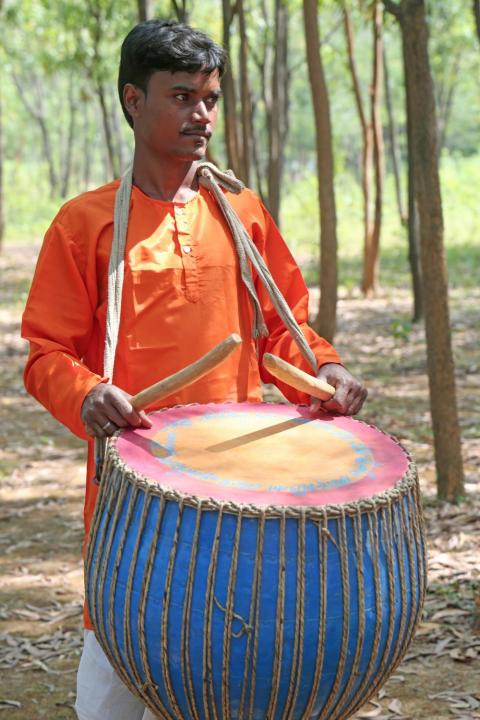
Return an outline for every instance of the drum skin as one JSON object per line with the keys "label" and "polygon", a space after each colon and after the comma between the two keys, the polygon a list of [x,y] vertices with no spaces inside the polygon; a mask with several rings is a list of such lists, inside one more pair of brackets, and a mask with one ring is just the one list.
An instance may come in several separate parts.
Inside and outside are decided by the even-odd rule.
{"label": "drum skin", "polygon": [[[348,718],[377,690],[401,660],[411,640],[422,610],[426,581],[425,546],[417,477],[411,458],[391,439],[373,428],[406,457],[406,470],[388,490],[344,503],[273,505],[250,504],[188,494],[153,481],[124,464],[114,441],[109,449],[87,550],[85,582],[88,607],[97,638],[123,682],[160,718],[221,719]],[[292,407],[287,412],[305,414],[305,410]]]}

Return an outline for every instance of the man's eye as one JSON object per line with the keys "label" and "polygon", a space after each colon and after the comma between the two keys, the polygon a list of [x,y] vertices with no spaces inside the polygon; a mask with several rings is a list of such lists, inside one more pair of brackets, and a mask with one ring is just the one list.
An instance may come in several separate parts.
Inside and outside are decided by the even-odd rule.
{"label": "man's eye", "polygon": [[180,93],[175,95],[175,98],[181,101],[184,101],[188,99],[188,95],[184,93]]}
{"label": "man's eye", "polygon": [[206,105],[213,108],[218,102],[219,98],[218,96],[211,96],[206,99]]}

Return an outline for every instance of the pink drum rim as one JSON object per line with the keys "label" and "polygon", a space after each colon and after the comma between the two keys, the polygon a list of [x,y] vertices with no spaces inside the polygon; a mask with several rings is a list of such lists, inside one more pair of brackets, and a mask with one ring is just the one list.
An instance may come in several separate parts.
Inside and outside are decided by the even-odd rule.
{"label": "pink drum rim", "polygon": [[[309,503],[309,493],[301,502],[297,496],[288,498],[289,502],[284,502],[280,492],[280,501],[266,501],[272,497],[271,493],[248,493],[255,496],[250,500],[234,499],[181,490],[148,477],[125,462],[117,446],[130,432],[148,439],[159,428],[121,432],[110,440],[104,472],[111,472],[114,468],[122,471],[128,481],[137,485],[149,493],[189,505],[207,507],[214,509],[224,508],[233,512],[246,511],[250,514],[264,513],[267,509],[275,515],[282,512],[295,516],[307,512],[311,515],[336,514],[345,512],[352,514],[358,511],[358,506],[382,505],[405,493],[414,484],[418,484],[416,467],[409,453],[395,437],[363,421],[351,418],[343,418],[339,416],[334,419],[339,426],[345,423],[351,427],[353,423],[358,434],[373,433],[379,438],[387,438],[401,453],[404,459],[404,471],[393,484],[380,483],[368,481],[379,490],[367,495],[362,494],[362,481],[348,485],[350,499],[338,499],[340,495],[336,491],[322,490],[317,494],[321,496],[321,502]],[[275,410],[281,417],[282,411],[278,412],[278,408],[285,408],[283,415],[289,415],[296,411],[299,417],[311,417],[308,408],[304,406],[279,405],[264,403],[211,403],[207,405],[192,404],[163,409],[154,414],[158,417],[175,410],[192,410],[193,415],[207,408],[214,412],[222,412],[222,408],[227,406],[229,410],[252,410],[254,406]]]}

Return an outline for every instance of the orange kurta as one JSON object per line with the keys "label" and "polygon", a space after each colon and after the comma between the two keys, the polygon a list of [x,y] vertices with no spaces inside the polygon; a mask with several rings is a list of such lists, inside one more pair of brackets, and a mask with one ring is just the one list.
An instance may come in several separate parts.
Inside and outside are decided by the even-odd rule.
{"label": "orange kurta", "polygon": [[[252,315],[248,294],[242,283],[234,244],[220,209],[204,187],[188,203],[168,202],[151,199],[134,185],[131,198],[120,328],[112,383],[132,394],[193,362],[234,331],[244,339],[240,349],[207,376],[158,405],[260,400],[260,381],[275,382],[291,402],[308,402],[307,396],[273,379],[259,364],[255,344],[251,337]],[[93,442],[87,437],[80,416],[82,403],[89,390],[102,380],[107,294],[107,271],[113,232],[113,210],[115,193],[120,183],[116,181],[69,201],[60,211],[46,234],[23,318],[22,335],[30,341],[30,353],[25,372],[26,389],[58,419],[82,439],[89,439],[85,507],[85,528],[87,534],[97,493],[94,477]],[[308,294],[299,270],[274,223],[254,193],[245,189],[240,195],[226,194],[266,261],[275,280],[297,318],[320,364],[341,361],[335,350],[307,326]],[[259,353],[272,352],[306,371],[312,372],[280,320],[262,286],[256,285],[270,335],[259,342]]]}

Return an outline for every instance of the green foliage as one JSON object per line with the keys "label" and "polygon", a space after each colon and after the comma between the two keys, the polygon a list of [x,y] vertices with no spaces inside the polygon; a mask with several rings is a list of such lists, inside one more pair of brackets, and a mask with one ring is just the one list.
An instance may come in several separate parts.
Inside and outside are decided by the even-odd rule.
{"label": "green foliage", "polygon": [[[132,134],[121,116],[115,89],[120,42],[136,20],[136,0],[119,3],[109,0],[4,0],[5,31],[0,40],[0,54],[4,69],[2,84],[7,230],[7,239],[27,240],[39,239],[64,200],[50,195],[40,130],[25,108],[11,79],[15,72],[34,107],[41,101],[53,148],[53,158],[59,175],[63,171],[70,114],[69,92],[76,108],[76,119],[70,196],[109,180],[105,155],[105,143],[95,84],[99,79],[107,89],[107,104],[112,115],[118,113],[116,141],[126,163],[131,153]],[[469,5],[459,0],[430,0],[429,6],[430,58],[440,102],[453,82],[454,92],[442,162],[442,182],[450,285],[479,283],[480,253],[477,189],[480,185],[480,56]],[[334,141],[341,286],[348,291],[358,287],[362,255],[362,207],[359,177],[361,134],[347,65],[346,48],[339,0],[321,0],[320,9],[322,52],[329,90]],[[310,283],[318,283],[318,214],[314,125],[305,56],[301,0],[290,0],[289,44],[291,75],[289,125],[281,216],[283,230],[293,250],[305,266]],[[390,164],[388,157],[381,257],[381,284],[410,286],[405,234],[397,215]],[[385,40],[396,123],[402,157],[402,174],[405,185],[406,165],[404,94],[400,33],[396,21],[388,13],[385,17]],[[355,36],[357,65],[365,104],[371,79],[371,28],[368,21],[369,0],[350,0]],[[246,2],[250,50],[259,53],[272,40],[274,0],[258,3]],[[192,3],[191,24],[210,33],[218,42],[222,35],[221,0]],[[258,68],[250,54],[251,86],[255,101],[255,127],[261,159],[265,157],[264,104],[260,95]],[[223,124],[221,116],[211,150],[220,164],[224,161]],[[172,2],[159,0],[153,5],[157,15],[169,16]],[[238,27],[234,25],[232,65],[237,69]],[[91,170],[86,172],[86,148],[92,148]]]}
{"label": "green foliage", "polygon": [[[478,210],[477,190],[480,185],[480,156],[468,158],[444,156],[441,166],[441,181],[443,190],[444,206],[445,239],[450,287],[478,287],[480,283],[480,217]],[[293,252],[303,265],[308,282],[316,285],[318,281],[319,223],[316,179],[313,171],[289,184],[282,207],[282,229]],[[358,288],[361,275],[363,244],[362,201],[360,188],[354,176],[346,170],[336,176],[336,188],[338,227],[340,286],[348,292]],[[406,230],[400,223],[395,201],[393,179],[389,176],[386,184],[381,247],[380,286],[410,288],[410,283]]]}

